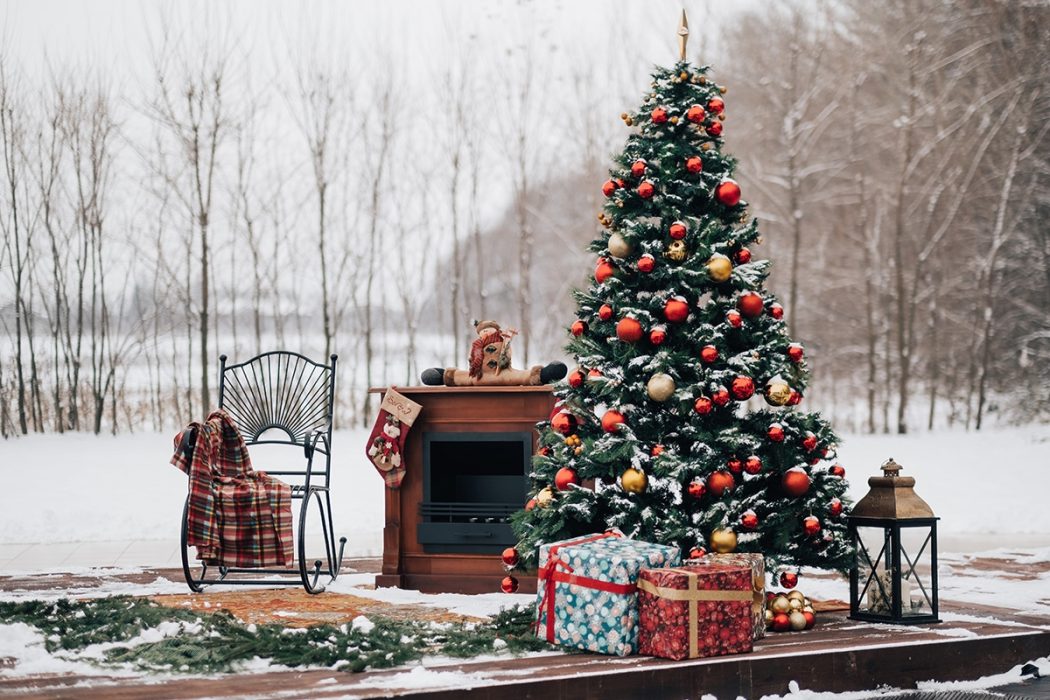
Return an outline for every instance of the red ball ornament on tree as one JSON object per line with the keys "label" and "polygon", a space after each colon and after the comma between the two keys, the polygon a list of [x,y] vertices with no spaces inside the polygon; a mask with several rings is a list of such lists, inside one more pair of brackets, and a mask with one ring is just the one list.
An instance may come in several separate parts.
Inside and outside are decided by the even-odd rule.
{"label": "red ball ornament on tree", "polygon": [[612,433],[617,431],[621,425],[625,424],[625,418],[621,412],[611,409],[606,411],[601,420],[601,424],[604,431],[608,433]]}
{"label": "red ball ornament on tree", "polygon": [[555,476],[555,485],[559,491],[564,491],[569,489],[570,485],[578,484],[578,478],[576,472],[572,468],[564,467],[559,469]]}
{"label": "red ball ornament on tree", "polygon": [[705,127],[708,134],[713,137],[717,137],[720,136],[723,130],[723,126],[721,122],[715,121]]}
{"label": "red ball ornament on tree", "polygon": [[738,308],[743,315],[750,318],[754,318],[762,314],[764,307],[764,302],[762,297],[755,292],[748,291],[741,295],[738,300]]}
{"label": "red ball ornament on tree", "polygon": [[578,425],[577,418],[572,414],[562,409],[552,417],[551,422],[552,429],[564,436],[570,436],[576,432]]}
{"label": "red ball ornament on tree", "polygon": [[803,359],[804,349],[800,343],[792,343],[788,345],[787,354],[790,360],[798,364]]}
{"label": "red ball ornament on tree", "polygon": [[784,493],[791,497],[800,497],[806,493],[810,487],[811,481],[805,470],[798,467],[793,467],[785,472],[782,477],[781,484]]}
{"label": "red ball ornament on tree", "polygon": [[798,582],[798,575],[794,572],[786,571],[781,573],[780,580],[781,586],[787,589],[791,589],[795,588]]}
{"label": "red ball ornament on tree", "polygon": [[651,456],[656,457],[660,456],[664,451],[664,445],[658,444],[652,447],[650,451]]}
{"label": "red ball ornament on tree", "polygon": [[690,550],[688,557],[690,559],[699,559],[705,557],[707,553],[706,549],[699,547],[695,547]]}
{"label": "red ball ornament on tree", "polygon": [[733,489],[735,485],[735,480],[731,472],[720,470],[713,473],[707,480],[707,487],[714,496],[721,497],[725,492]]}
{"label": "red ball ornament on tree", "polygon": [[792,390],[790,397],[789,397],[787,405],[792,406],[798,405],[802,401],[803,397],[801,393],[796,390]]}
{"label": "red ball ornament on tree", "polygon": [[803,447],[806,451],[813,451],[816,447],[818,443],[817,437],[811,432],[807,432],[801,443]]}
{"label": "red ball ornament on tree", "polygon": [[782,306],[778,303],[773,303],[770,307],[770,315],[775,319],[779,320],[783,318],[784,314],[784,310]]}
{"label": "red ball ornament on tree", "polygon": [[596,368],[593,368],[588,371],[588,379],[600,378],[602,375],[600,371]]}
{"label": "red ball ornament on tree", "polygon": [[632,164],[631,168],[631,172],[632,176],[639,178],[646,173],[647,163],[644,159],[638,159]]}
{"label": "red ball ornament on tree", "polygon": [[573,371],[568,375],[567,380],[569,386],[573,388],[577,388],[582,385],[584,380],[584,376],[582,372],[578,369]]}
{"label": "red ball ornament on tree", "polygon": [[841,500],[837,498],[833,498],[829,503],[829,513],[832,517],[836,517],[840,516],[843,510],[843,506]]}
{"label": "red ball ornament on tree", "polygon": [[650,181],[644,181],[638,186],[637,191],[639,195],[644,199],[649,199],[655,194],[655,187]]}
{"label": "red ball ornament on tree", "polygon": [[511,594],[517,592],[519,583],[517,579],[513,576],[508,575],[501,580],[501,590],[505,593]]}
{"label": "red ball ornament on tree", "polygon": [[680,297],[675,297],[668,300],[665,305],[664,312],[664,316],[667,321],[676,323],[684,321],[688,317],[689,311],[689,307],[685,300]]}
{"label": "red ball ornament on tree", "polygon": [[744,467],[744,463],[739,458],[735,457],[731,457],[727,462],[727,467],[732,473],[737,474],[741,473]]}
{"label": "red ball ornament on tree", "polygon": [[740,313],[735,310],[729,310],[726,314],[726,320],[729,325],[734,328],[740,328],[742,325],[742,317]]}
{"label": "red ball ornament on tree", "polygon": [[702,160],[699,156],[691,156],[686,161],[686,168],[689,173],[696,174],[702,172],[703,165]]}
{"label": "red ball ornament on tree", "polygon": [[683,239],[687,233],[687,229],[684,223],[677,221],[670,225],[669,230],[669,234],[672,239],[679,240]]}
{"label": "red ball ornament on tree", "polygon": [[719,358],[719,353],[717,348],[713,345],[706,345],[701,349],[700,356],[703,361],[708,364],[713,363]]}
{"label": "red ball ornament on tree", "polygon": [[763,466],[760,458],[756,455],[749,456],[744,465],[745,471],[749,474],[756,474],[760,472]]}
{"label": "red ball ornament on tree", "polygon": [[666,122],[668,118],[667,111],[664,107],[657,107],[651,111],[651,121],[655,124],[662,124]]}
{"label": "red ball ornament on tree", "polygon": [[701,395],[694,403],[694,411],[700,415],[707,415],[711,413],[714,407],[711,399]]}
{"label": "red ball ornament on tree", "polygon": [[753,511],[749,510],[742,515],[740,521],[741,525],[745,530],[752,531],[758,528],[759,520],[757,514]]}
{"label": "red ball ornament on tree", "polygon": [[613,180],[609,180],[604,183],[602,187],[602,191],[605,196],[610,197],[618,188],[617,183]]}
{"label": "red ball ornament on tree", "polygon": [[537,503],[535,498],[533,498],[528,500],[525,506],[525,511],[532,511],[536,507]]}
{"label": "red ball ornament on tree", "polygon": [[647,273],[652,272],[655,266],[655,259],[651,254],[645,253],[638,259],[637,267],[640,272]]}
{"label": "red ball ornament on tree", "polygon": [[785,437],[785,433],[783,427],[778,423],[772,423],[767,430],[767,436],[771,441],[779,443],[784,441]]}
{"label": "red ball ornament on tree", "polygon": [[819,533],[821,529],[821,525],[819,519],[814,516],[807,516],[803,521],[803,529],[806,535],[813,536]]}
{"label": "red ball ornament on tree", "polygon": [[747,247],[742,247],[734,254],[734,258],[736,263],[740,265],[749,263],[751,260],[751,252]]}
{"label": "red ball ornament on tree", "polygon": [[518,551],[513,547],[509,547],[503,550],[501,557],[503,564],[508,567],[513,567],[517,565],[520,559]]}
{"label": "red ball ornament on tree", "polygon": [[651,330],[649,337],[650,343],[657,347],[667,340],[666,330],[661,326],[657,326]]}
{"label": "red ball ornament on tree", "polygon": [[720,387],[714,392],[713,392],[711,397],[714,404],[719,407],[722,407],[728,404],[730,400],[730,395],[728,390],[724,387]]}
{"label": "red ball ornament on tree", "polygon": [[643,335],[643,330],[640,323],[635,319],[631,317],[625,317],[618,322],[616,326],[616,333],[618,338],[623,341],[633,343],[641,339]]}
{"label": "red ball ornament on tree", "polygon": [[723,113],[724,109],[724,101],[719,97],[713,97],[708,101],[707,106],[708,110],[715,114],[719,114]]}
{"label": "red ball ornament on tree", "polygon": [[731,383],[730,390],[733,398],[739,401],[744,401],[752,397],[754,393],[754,381],[749,377],[741,375],[733,379]]}
{"label": "red ball ornament on tree", "polygon": [[688,495],[694,499],[698,500],[702,498],[706,492],[706,485],[702,479],[697,478],[690,482],[687,488]]}
{"label": "red ball ornament on tree", "polygon": [[699,105],[693,105],[686,111],[686,119],[691,122],[697,124],[702,124],[706,117],[706,113],[703,107]]}
{"label": "red ball ornament on tree", "polygon": [[613,311],[612,307],[607,304],[603,304],[598,311],[598,315],[601,320],[606,321],[610,320],[613,315]]}
{"label": "red ball ornament on tree", "polygon": [[835,463],[829,470],[830,474],[836,477],[841,478],[845,478],[845,469],[840,465]]}
{"label": "red ball ornament on tree", "polygon": [[575,336],[581,336],[587,329],[587,324],[581,320],[576,320],[570,327],[571,333]]}
{"label": "red ball ornament on tree", "polygon": [[604,258],[599,258],[595,271],[595,278],[598,283],[602,283],[611,277],[615,272],[615,267]]}
{"label": "red ball ornament on tree", "polygon": [[719,184],[715,190],[715,196],[718,201],[725,206],[730,207],[736,206],[739,202],[741,198],[741,191],[739,186],[733,179],[726,179]]}

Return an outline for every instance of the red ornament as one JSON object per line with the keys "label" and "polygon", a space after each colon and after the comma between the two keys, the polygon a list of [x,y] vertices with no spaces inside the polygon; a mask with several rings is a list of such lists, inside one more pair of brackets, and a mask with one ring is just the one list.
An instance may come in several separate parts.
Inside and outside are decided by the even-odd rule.
{"label": "red ornament", "polygon": [[782,306],[778,303],[773,303],[770,307],[770,314],[773,318],[778,320],[782,319],[784,314],[784,310]]}
{"label": "red ornament", "polygon": [[791,589],[795,588],[798,582],[798,575],[794,572],[786,571],[781,573],[780,580],[781,586],[787,589]]}
{"label": "red ornament", "polygon": [[798,364],[802,360],[804,353],[803,346],[799,343],[792,343],[788,345],[787,354],[790,360]]}
{"label": "red ornament", "polygon": [[501,590],[505,593],[509,594],[514,593],[518,590],[518,580],[513,576],[508,575],[501,580]]}
{"label": "red ornament", "polygon": [[551,427],[557,432],[565,436],[571,435],[575,433],[578,426],[577,418],[572,414],[565,410],[561,410],[552,417],[551,422]]}
{"label": "red ornament", "polygon": [[742,247],[734,254],[734,258],[737,264],[741,264],[740,265],[749,263],[751,259],[751,252],[747,247]]}
{"label": "red ornament", "polygon": [[664,445],[658,444],[652,447],[650,452],[652,457],[657,457],[661,455],[664,450]]}
{"label": "red ornament", "polygon": [[613,311],[612,307],[607,304],[603,304],[598,311],[598,315],[601,320],[606,321],[610,320],[613,315]]}
{"label": "red ornament", "polygon": [[741,473],[743,469],[743,462],[739,458],[735,457],[731,457],[727,462],[727,466],[730,471],[735,474]]}
{"label": "red ornament", "polygon": [[702,479],[696,478],[688,485],[687,490],[689,496],[697,500],[701,499],[704,495],[706,491],[706,485]]}
{"label": "red ornament", "polygon": [[774,615],[772,622],[772,629],[777,632],[783,632],[790,629],[790,623],[789,616],[784,613],[779,613]]}
{"label": "red ornament", "polygon": [[740,313],[735,310],[729,310],[726,314],[726,319],[730,326],[734,328],[740,328],[742,325],[742,317]]}
{"label": "red ornament", "polygon": [[699,547],[695,547],[690,550],[688,559],[699,559],[704,557],[707,553],[706,549]]}
{"label": "red ornament", "polygon": [[651,198],[655,192],[655,186],[649,181],[644,181],[638,186],[637,193],[644,199]]}
{"label": "red ornament", "polygon": [[588,371],[588,379],[598,378],[602,377],[601,371],[596,368],[593,368]]}
{"label": "red ornament", "polygon": [[711,399],[702,395],[701,397],[697,398],[694,404],[694,410],[701,415],[707,415],[711,413],[714,407]]}
{"label": "red ornament", "polygon": [[544,446],[540,448],[539,447],[538,454],[541,456],[547,457],[550,453],[550,449],[548,446]]}
{"label": "red ornament", "polygon": [[576,320],[570,327],[571,333],[575,336],[581,336],[587,329],[587,324],[581,320]]}
{"label": "red ornament", "polygon": [[632,164],[631,169],[631,173],[634,177],[639,178],[646,172],[647,162],[643,159],[638,159]]}
{"label": "red ornament", "polygon": [[636,342],[642,338],[643,330],[640,323],[635,319],[631,317],[625,317],[618,322],[616,326],[616,334],[619,339],[626,342]]}
{"label": "red ornament", "polygon": [[833,498],[829,503],[829,512],[832,517],[838,517],[842,512],[843,508],[841,500],[837,498]]}
{"label": "red ornament", "polygon": [[815,623],[815,617],[814,613],[803,611],[802,613],[806,621],[806,625],[805,629],[809,629],[813,627]]}
{"label": "red ornament", "polygon": [[661,124],[666,122],[668,118],[667,111],[664,107],[656,107],[651,113],[651,121],[655,124]]}
{"label": "red ornament", "polygon": [[691,156],[686,161],[686,168],[688,172],[695,174],[700,173],[703,167],[702,160],[699,156]]}
{"label": "red ornament", "polygon": [[525,506],[525,511],[530,511],[535,508],[537,503],[535,498],[533,498],[528,500]]}
{"label": "red ornament", "polygon": [[708,134],[713,137],[717,137],[720,136],[723,130],[723,126],[721,122],[715,121],[705,127]]}
{"label": "red ornament", "polygon": [[704,362],[709,364],[717,361],[719,354],[718,349],[713,345],[706,345],[701,350],[700,354],[701,358]]}
{"label": "red ornament", "polygon": [[741,191],[739,186],[733,179],[725,179],[715,188],[715,196],[718,201],[725,206],[730,207],[736,206],[739,202],[741,198]]}
{"label": "red ornament", "polygon": [[571,372],[568,376],[567,381],[570,387],[574,388],[578,388],[582,385],[584,380],[584,376],[582,372],[578,369]]}
{"label": "red ornament", "polygon": [[609,180],[604,183],[602,187],[602,192],[606,197],[610,197],[618,188],[617,183],[613,180]]}
{"label": "red ornament", "polygon": [[520,559],[518,551],[513,547],[509,547],[503,550],[501,557],[503,564],[508,567],[513,567],[517,565]]}
{"label": "red ornament", "polygon": [[756,455],[752,455],[747,458],[744,467],[745,471],[750,474],[756,474],[760,472],[763,466],[760,458]]}
{"label": "red ornament", "polygon": [[784,473],[782,477],[781,484],[783,490],[788,496],[797,498],[805,494],[809,489],[811,482],[810,478],[803,468],[793,467]]}
{"label": "red ornament", "polygon": [[733,489],[735,485],[735,480],[731,472],[720,470],[713,473],[707,480],[707,487],[714,496],[721,497],[725,492]]}
{"label": "red ornament", "polygon": [[801,443],[803,447],[806,451],[813,451],[816,447],[818,442],[816,436],[811,432],[807,432]]}
{"label": "red ornament", "polygon": [[619,428],[619,426],[625,423],[625,418],[621,412],[611,409],[606,411],[601,420],[601,424],[604,431],[610,433],[616,432]]}
{"label": "red ornament", "polygon": [[615,272],[615,267],[604,258],[599,258],[595,272],[595,278],[598,283],[602,283],[612,276]]}
{"label": "red ornament", "polygon": [[560,491],[568,490],[571,485],[578,483],[578,478],[576,472],[572,468],[564,467],[559,469],[555,476],[555,486]]}
{"label": "red ornament", "polygon": [[707,106],[708,110],[715,114],[719,114],[723,113],[724,109],[724,102],[722,98],[716,97],[712,97],[708,102]]}
{"label": "red ornament", "polygon": [[839,478],[845,478],[845,469],[841,465],[835,464],[829,470],[830,474]]}
{"label": "red ornament", "polygon": [[703,107],[699,105],[693,105],[686,111],[686,119],[693,123],[702,124],[706,117],[706,113]]}
{"label": "red ornament", "polygon": [[730,400],[730,395],[728,390],[724,387],[719,387],[712,395],[712,400],[717,407],[722,407],[728,404]]}
{"label": "red ornament", "polygon": [[661,345],[666,339],[666,331],[662,326],[658,326],[653,328],[649,336],[650,343],[656,346]]}
{"label": "red ornament", "polygon": [[742,527],[746,530],[753,530],[757,529],[759,522],[757,514],[750,510],[742,514],[740,522]]}
{"label": "red ornament", "polygon": [[641,256],[637,263],[637,267],[640,272],[647,273],[651,272],[655,266],[655,258],[650,254],[646,253]]}
{"label": "red ornament", "polygon": [[682,222],[676,221],[669,226],[669,234],[672,239],[679,240],[683,239],[687,233],[687,228]]}
{"label": "red ornament", "polygon": [[803,521],[803,529],[806,535],[813,536],[820,532],[821,526],[819,519],[814,516],[807,516]]}
{"label": "red ornament", "polygon": [[750,398],[754,393],[754,381],[749,377],[741,375],[734,378],[731,384],[730,391],[734,399],[740,401],[744,401]]}
{"label": "red ornament", "polygon": [[738,307],[741,313],[745,316],[752,318],[759,316],[763,312],[764,302],[761,296],[754,292],[749,291],[741,295],[738,300]]}
{"label": "red ornament", "polygon": [[783,427],[778,423],[772,423],[767,430],[767,436],[771,441],[779,443],[784,441],[785,435]]}
{"label": "red ornament", "polygon": [[786,405],[793,406],[797,405],[802,402],[803,395],[799,392],[793,389]]}
{"label": "red ornament", "polygon": [[670,322],[682,322],[688,317],[689,311],[689,307],[685,300],[680,297],[675,297],[668,300],[665,305],[664,312],[665,319]]}

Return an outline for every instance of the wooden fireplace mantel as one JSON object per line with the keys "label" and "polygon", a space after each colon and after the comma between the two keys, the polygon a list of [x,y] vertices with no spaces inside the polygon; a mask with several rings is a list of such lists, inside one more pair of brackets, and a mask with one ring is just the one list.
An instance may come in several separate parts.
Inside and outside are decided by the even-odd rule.
{"label": "wooden fireplace mantel", "polygon": [[[376,577],[376,586],[408,588],[428,592],[484,593],[499,591],[502,578],[506,575],[498,554],[435,553],[426,551],[417,539],[417,529],[421,520],[420,505],[423,501],[423,440],[427,433],[484,432],[528,432],[532,434],[532,450],[536,445],[535,423],[547,418],[555,403],[552,386],[544,385],[495,387],[394,386],[395,390],[422,405],[422,411],[408,434],[403,456],[406,466],[406,474],[399,489],[385,489],[384,547],[382,573]],[[519,575],[520,592],[535,592],[535,576]],[[369,388],[370,393],[385,394],[387,387]]]}

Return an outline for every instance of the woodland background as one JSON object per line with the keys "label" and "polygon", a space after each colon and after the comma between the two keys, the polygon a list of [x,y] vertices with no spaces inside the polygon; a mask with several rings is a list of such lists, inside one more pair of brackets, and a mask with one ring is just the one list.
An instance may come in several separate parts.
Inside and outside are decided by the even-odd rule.
{"label": "woodland background", "polygon": [[[596,235],[606,169],[628,134],[618,114],[641,104],[651,67],[674,61],[679,2],[394,3],[365,12],[355,4],[124,3],[125,21],[93,38],[109,50],[81,51],[39,31],[43,19],[7,8],[0,41],[0,436],[31,432],[167,430],[201,416],[214,404],[217,356],[244,359],[260,350],[286,348],[317,358],[340,355],[337,421],[344,427],[371,423],[366,386],[415,383],[421,368],[465,363],[473,319],[494,318],[521,331],[513,346],[518,366],[559,358],[575,311],[569,292],[594,271],[584,246]],[[1000,0],[750,3],[730,11],[713,2],[685,2],[691,22],[690,60],[711,64],[714,80],[727,87],[726,149],[738,157],[737,178],[764,234],[755,256],[774,260],[770,285],[785,306],[793,335],[804,343],[813,378],[806,400],[845,431],[888,432],[1048,420],[1050,402],[1050,3]]]}

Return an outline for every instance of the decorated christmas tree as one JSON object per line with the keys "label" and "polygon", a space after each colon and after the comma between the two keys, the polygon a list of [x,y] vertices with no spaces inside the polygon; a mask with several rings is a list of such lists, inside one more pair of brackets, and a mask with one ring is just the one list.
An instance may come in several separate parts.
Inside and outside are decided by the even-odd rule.
{"label": "decorated christmas tree", "polygon": [[598,219],[604,230],[590,245],[598,260],[591,284],[575,293],[577,312],[567,348],[578,364],[556,391],[560,401],[549,421],[540,425],[540,447],[533,463],[531,500],[513,519],[520,544],[503,556],[506,563],[532,566],[539,544],[616,527],[629,537],[682,547],[684,557],[714,551],[758,552],[790,579],[799,566],[847,570],[851,551],[845,534],[846,486],[842,467],[834,463],[836,438],[825,419],[799,409],[809,379],[803,346],[788,337],[783,308],[764,286],[771,264],[754,256],[750,246],[761,242],[757,222],[749,219],[740,186],[732,179],[736,161],[722,150],[726,90],[708,78],[708,66],[696,68],[683,59],[672,68],[657,70],[639,109],[620,116],[631,132],[602,189],[607,201]]}

